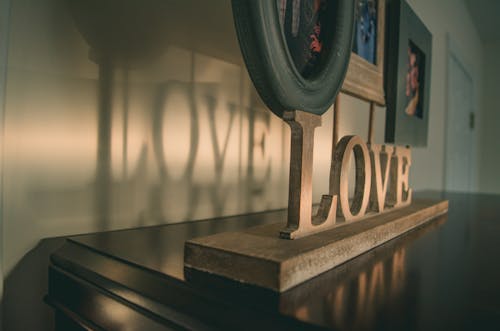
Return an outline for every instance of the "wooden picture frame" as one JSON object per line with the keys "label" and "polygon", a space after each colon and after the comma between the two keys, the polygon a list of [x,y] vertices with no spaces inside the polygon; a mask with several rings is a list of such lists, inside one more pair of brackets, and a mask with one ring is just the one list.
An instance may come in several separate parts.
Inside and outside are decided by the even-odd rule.
{"label": "wooden picture frame", "polygon": [[432,35],[421,20],[404,0],[394,0],[389,3],[388,12],[388,30],[386,86],[387,100],[385,142],[409,145],[415,147],[422,147],[427,146],[427,137],[428,131],[432,52]]}
{"label": "wooden picture frame", "polygon": [[[287,111],[299,110],[314,114],[321,115],[329,109],[340,89],[346,73],[351,53],[355,3],[351,0],[338,0],[334,1],[324,0],[317,1],[277,0],[232,0],[232,4],[235,26],[241,50],[247,69],[257,91],[264,102],[274,114],[280,117]],[[298,5],[301,22],[304,22],[303,15],[304,6],[320,3],[326,7],[320,26],[322,35],[318,36],[322,43],[319,53],[321,58],[314,64],[315,70],[311,75],[304,75],[295,61],[294,50],[285,34],[287,27],[284,21],[288,14],[288,7],[292,2]],[[297,49],[307,52],[312,46],[307,45]],[[306,31],[302,36],[306,41],[312,33]],[[316,6],[314,10],[315,15],[319,15]],[[325,34],[326,25],[331,28]],[[281,8],[285,2],[285,11]]]}
{"label": "wooden picture frame", "polygon": [[[384,65],[385,59],[384,55],[385,43],[385,30],[386,0],[375,0],[377,11],[375,63],[371,63],[353,51],[351,57],[346,77],[343,84],[341,91],[352,96],[374,103],[383,107],[386,103],[384,88]],[[360,1],[367,1],[365,0],[354,0],[357,5]],[[360,17],[357,12],[356,17]],[[359,10],[359,4],[356,9]]]}

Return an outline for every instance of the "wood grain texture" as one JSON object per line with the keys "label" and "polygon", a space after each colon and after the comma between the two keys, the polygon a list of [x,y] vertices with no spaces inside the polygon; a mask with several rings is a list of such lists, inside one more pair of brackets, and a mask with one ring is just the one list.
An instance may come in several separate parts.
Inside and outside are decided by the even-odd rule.
{"label": "wood grain texture", "polygon": [[396,208],[403,206],[408,205],[412,202],[412,189],[409,188],[409,169],[412,163],[411,160],[411,151],[409,147],[395,146],[393,155],[391,156],[393,165],[391,168],[390,173],[390,178],[389,182],[392,187],[389,189],[388,196],[386,200],[386,205]]}
{"label": "wood grain texture", "polygon": [[324,230],[334,225],[337,201],[337,197],[330,195],[323,195],[317,213],[312,216],[312,176],[313,164],[314,132],[315,128],[321,126],[321,116],[301,111],[290,111],[284,113],[283,118],[291,128],[291,141],[289,187],[288,219],[286,227],[280,233],[281,237],[287,239],[294,239],[310,235]]}
{"label": "wood grain texture", "polygon": [[[365,216],[369,201],[370,184],[372,177],[370,162],[370,155],[366,145],[359,136],[344,136],[337,145],[332,163],[333,167],[333,197],[338,196],[339,204],[337,210],[337,215],[343,217],[348,221],[360,220]],[[352,155],[354,156],[355,164],[355,180],[354,195],[351,203],[349,200],[349,169]]]}
{"label": "wood grain texture", "polygon": [[190,268],[277,291],[282,292],[310,279],[433,219],[437,216],[448,212],[448,200],[415,200],[410,206],[377,215],[361,221],[341,224],[332,229],[297,240],[282,240],[277,236],[284,223],[278,223],[254,227],[243,231],[223,233],[191,240],[186,242],[184,264],[185,268]]}
{"label": "wood grain texture", "polygon": [[367,143],[370,144],[372,144],[374,139],[374,116],[375,106],[374,102],[370,102],[369,118],[368,133]]}
{"label": "wood grain texture", "polygon": [[[371,183],[370,196],[370,203],[369,210],[376,212],[383,212],[386,206],[386,198],[388,189],[392,157],[394,150],[394,146],[371,144],[369,147],[370,152],[372,175],[373,175]],[[393,182],[397,180],[397,178],[393,178]],[[396,191],[396,188],[392,189]]]}

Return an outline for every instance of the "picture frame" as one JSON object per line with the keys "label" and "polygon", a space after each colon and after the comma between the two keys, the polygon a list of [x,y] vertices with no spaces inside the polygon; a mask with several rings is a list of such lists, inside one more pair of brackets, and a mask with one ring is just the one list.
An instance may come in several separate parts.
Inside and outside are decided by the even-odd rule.
{"label": "picture frame", "polygon": [[[384,64],[385,60],[384,53],[385,48],[386,8],[386,0],[354,0],[356,7],[355,25],[354,38],[352,52],[348,69],[341,91],[345,93],[369,102],[373,102],[380,106],[384,106],[386,102],[384,87]],[[356,51],[356,45],[360,43],[362,38],[359,38],[361,31],[367,31],[372,35],[364,36],[364,40],[372,43],[369,47],[372,55],[370,60],[363,56],[362,52]],[[366,15],[368,9],[373,10],[373,8],[365,8],[373,2],[375,4],[376,12],[374,18],[371,14],[372,21],[376,17],[375,27],[375,31],[369,32],[371,27]],[[362,24],[361,19],[364,19],[365,29],[361,28]]]}
{"label": "picture frame", "polygon": [[[299,110],[318,115],[322,114],[329,109],[340,89],[346,73],[351,53],[355,2],[351,0],[338,0],[334,1],[324,0],[232,0],[232,4],[235,26],[242,54],[251,79],[261,98],[273,113],[280,117],[287,111]],[[298,15],[301,23],[297,24],[298,19],[294,16],[291,23],[297,27],[301,36],[302,23],[308,21],[307,11],[311,12],[310,7],[315,7],[314,12],[321,22],[308,31],[302,32],[302,39],[288,38],[289,8],[293,5],[293,15]],[[321,43],[318,59],[310,71],[304,71],[301,61],[302,54],[313,48],[312,44],[307,44],[311,35],[316,33],[316,28],[321,24],[321,31],[317,36]],[[326,8],[323,13],[318,14],[318,3],[321,11],[325,3]],[[310,55],[305,53],[306,59]]]}
{"label": "picture frame", "polygon": [[389,1],[388,10],[388,31],[386,76],[387,109],[386,120],[385,141],[389,143],[405,144],[415,147],[422,147],[427,146],[427,139],[428,131],[432,52],[432,35],[422,21],[404,0]]}

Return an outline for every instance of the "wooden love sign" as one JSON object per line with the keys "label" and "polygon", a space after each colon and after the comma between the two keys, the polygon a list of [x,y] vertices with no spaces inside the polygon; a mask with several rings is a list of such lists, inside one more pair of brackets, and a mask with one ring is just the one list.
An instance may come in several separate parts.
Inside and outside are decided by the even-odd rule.
{"label": "wooden love sign", "polygon": [[[214,275],[280,292],[285,291],[425,223],[447,212],[449,203],[445,200],[419,199],[412,200],[412,191],[408,184],[411,161],[411,152],[409,147],[367,144],[358,136],[345,136],[335,145],[330,174],[328,195],[323,195],[316,214],[312,215],[312,180],[314,133],[315,128],[321,125],[321,115],[300,111],[285,111],[282,118],[291,126],[291,143],[289,197],[287,224],[283,229],[283,222],[262,225],[235,232],[225,232],[186,241],[184,260],[186,280],[202,275],[204,283],[211,281]],[[355,163],[354,199],[349,200],[349,179],[350,161],[353,156]]]}
{"label": "wooden love sign", "polygon": [[[329,193],[322,196],[317,212],[313,216],[312,185],[314,130],[321,125],[321,115],[329,109],[343,82],[351,54],[355,7],[355,0],[326,1],[298,1],[240,0],[232,0],[234,19],[241,50],[251,78],[259,94],[271,111],[288,123],[291,128],[289,199],[286,228],[281,216],[275,222],[234,232],[226,232],[189,240],[185,245],[184,263],[186,281],[202,273],[204,284],[220,276],[235,281],[283,292],[427,222],[448,211],[447,200],[418,199],[412,200],[412,191],[408,184],[412,153],[408,147],[367,144],[358,136],[345,136],[335,145],[329,179]],[[350,161],[353,156],[355,161],[354,199],[349,200],[349,179]],[[301,23],[293,28],[292,19],[300,11]]]}
{"label": "wooden love sign", "polygon": [[[359,220],[387,210],[406,206],[411,203],[412,193],[408,183],[411,160],[411,152],[409,147],[367,144],[358,136],[344,136],[336,146],[333,158],[330,179],[330,191],[328,195],[323,195],[316,215],[312,215],[312,179],[314,136],[314,130],[321,125],[321,116],[306,112],[298,111],[285,112],[283,119],[291,126],[291,149],[288,218],[287,227],[280,232],[280,237],[288,239],[294,239],[320,232],[346,222]],[[350,159],[354,155],[355,164],[355,183],[354,198],[350,204],[348,190]]]}

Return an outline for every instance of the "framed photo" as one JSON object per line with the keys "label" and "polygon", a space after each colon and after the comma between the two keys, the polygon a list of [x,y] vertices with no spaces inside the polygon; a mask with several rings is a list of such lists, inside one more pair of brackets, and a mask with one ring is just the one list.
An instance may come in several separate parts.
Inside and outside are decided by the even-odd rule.
{"label": "framed photo", "polygon": [[346,93],[365,100],[382,106],[386,104],[384,89],[384,53],[386,0],[352,0],[356,3],[355,16],[355,25],[352,52],[347,74],[342,87],[342,92]]}
{"label": "framed photo", "polygon": [[389,36],[387,47],[387,69],[386,78],[387,106],[385,140],[390,143],[404,144],[418,147],[427,145],[427,137],[429,113],[432,43],[432,35],[419,18],[404,0],[390,1],[388,18]]}
{"label": "framed photo", "polygon": [[319,115],[323,114],[329,108],[340,89],[346,73],[351,53],[355,4],[353,0],[232,0],[233,16],[241,51],[251,78],[260,96],[273,113],[281,117],[286,110],[300,110]]}

